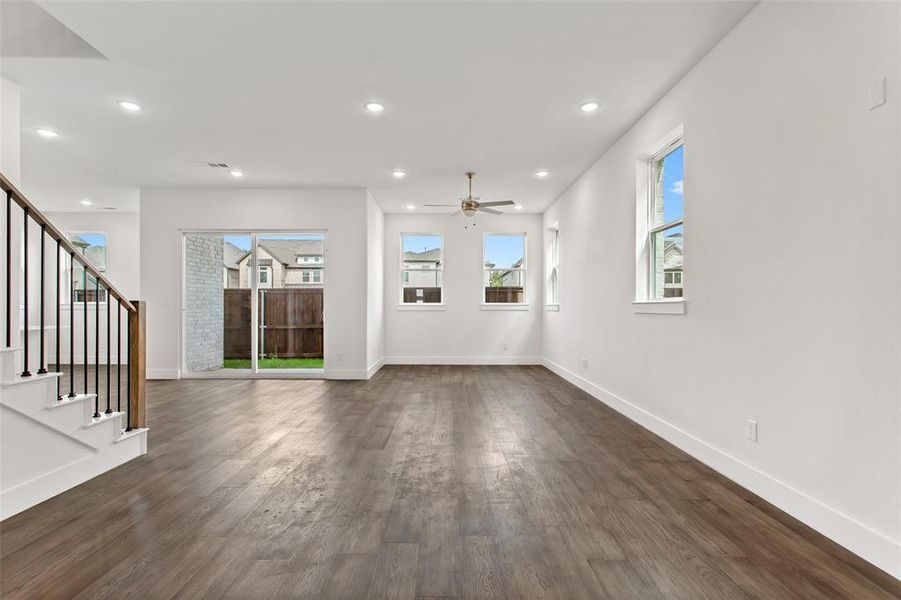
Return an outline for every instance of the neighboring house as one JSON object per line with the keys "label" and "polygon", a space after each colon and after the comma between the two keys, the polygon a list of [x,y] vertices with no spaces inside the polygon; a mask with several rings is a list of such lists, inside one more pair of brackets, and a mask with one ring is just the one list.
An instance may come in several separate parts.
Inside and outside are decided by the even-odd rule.
{"label": "neighboring house", "polygon": [[664,269],[664,297],[682,297],[683,293],[682,289],[683,285],[683,237],[680,232],[666,238],[664,246],[664,259],[663,263]]}
{"label": "neighboring house", "polygon": [[405,251],[403,255],[403,287],[441,287],[441,271],[437,269],[441,266],[441,249],[429,249],[421,252]]}
{"label": "neighboring house", "polygon": [[223,241],[223,284],[224,288],[236,288],[240,287],[240,273],[239,262],[246,253],[246,252],[228,241]]}
{"label": "neighboring house", "polygon": [[[307,287],[312,288],[322,287],[324,280],[324,256],[322,240],[260,240],[258,247],[259,288]],[[251,253],[247,250],[237,262],[239,275],[239,287],[249,288]]]}
{"label": "neighboring house", "polygon": [[[500,282],[489,280],[488,286],[493,287],[522,287],[522,278],[523,272],[518,270],[512,270],[508,271],[494,271],[491,273],[500,273]],[[512,268],[520,268],[523,263],[523,259],[520,259],[512,265]],[[486,268],[494,270],[495,266],[493,263],[486,263]]]}

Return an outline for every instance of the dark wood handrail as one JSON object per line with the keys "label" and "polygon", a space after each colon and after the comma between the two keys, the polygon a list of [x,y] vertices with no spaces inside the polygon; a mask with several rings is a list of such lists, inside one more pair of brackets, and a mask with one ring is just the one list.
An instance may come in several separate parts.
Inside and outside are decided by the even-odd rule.
{"label": "dark wood handrail", "polygon": [[89,259],[42,214],[6,177],[0,172],[0,188],[12,198],[19,206],[28,211],[30,217],[39,225],[44,226],[46,234],[59,243],[70,254],[75,254],[86,270],[94,276],[113,297],[117,299],[125,309],[132,313],[136,312],[135,306],[118,290],[113,285]]}

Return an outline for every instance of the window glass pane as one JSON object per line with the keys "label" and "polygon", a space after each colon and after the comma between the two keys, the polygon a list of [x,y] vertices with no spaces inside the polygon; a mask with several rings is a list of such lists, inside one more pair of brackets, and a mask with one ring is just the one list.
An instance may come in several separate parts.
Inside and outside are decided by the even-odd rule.
{"label": "window glass pane", "polygon": [[[86,258],[103,273],[106,269],[107,257],[107,242],[105,233],[71,233],[67,236],[80,252]],[[76,302],[85,302],[106,301],[106,290],[101,286],[98,295],[95,277],[87,272],[87,281],[85,285],[85,270],[76,256],[74,267],[74,294]]]}
{"label": "window glass pane", "polygon": [[525,267],[524,261],[525,253],[525,235],[519,234],[515,235],[485,235],[484,259],[486,268],[518,268]]}
{"label": "window glass pane", "polygon": [[683,151],[684,147],[680,145],[654,164],[654,192],[655,202],[653,227],[679,220],[684,217],[683,170]]}
{"label": "window glass pane", "polygon": [[684,247],[683,226],[679,225],[653,234],[652,239],[652,298],[657,299],[683,297],[682,285],[683,277],[683,253]]}
{"label": "window glass pane", "polygon": [[402,238],[402,303],[442,303],[442,294],[443,241],[440,235],[417,234],[404,234]]}

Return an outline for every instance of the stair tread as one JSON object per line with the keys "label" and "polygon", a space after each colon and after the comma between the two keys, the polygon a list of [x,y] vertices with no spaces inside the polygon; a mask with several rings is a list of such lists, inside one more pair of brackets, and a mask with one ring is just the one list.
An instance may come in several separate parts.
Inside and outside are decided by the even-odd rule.
{"label": "stair tread", "polygon": [[119,438],[114,441],[117,443],[123,441],[127,439],[141,435],[149,431],[149,428],[136,428],[130,431],[123,431]]}
{"label": "stair tread", "polygon": [[40,374],[34,373],[28,377],[23,377],[20,375],[16,375],[13,379],[2,382],[3,387],[9,387],[40,381],[59,378],[63,374],[60,372],[49,372],[45,374]]}
{"label": "stair tread", "polygon": [[96,394],[77,394],[73,397],[65,396],[60,400],[58,400],[49,406],[50,409],[55,408],[75,403],[82,402],[86,400],[93,400],[96,396]]}
{"label": "stair tread", "polygon": [[123,412],[114,412],[109,414],[101,413],[101,416],[97,418],[92,417],[90,422],[83,427],[90,427],[101,424],[108,421],[114,420],[126,414]]}

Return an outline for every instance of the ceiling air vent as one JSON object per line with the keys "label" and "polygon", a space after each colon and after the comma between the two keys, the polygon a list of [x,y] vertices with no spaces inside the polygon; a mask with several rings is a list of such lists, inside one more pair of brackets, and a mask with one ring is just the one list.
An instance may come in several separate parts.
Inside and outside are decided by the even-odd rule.
{"label": "ceiling air vent", "polygon": [[213,168],[229,168],[229,166],[227,163],[215,162],[209,162],[206,166]]}

